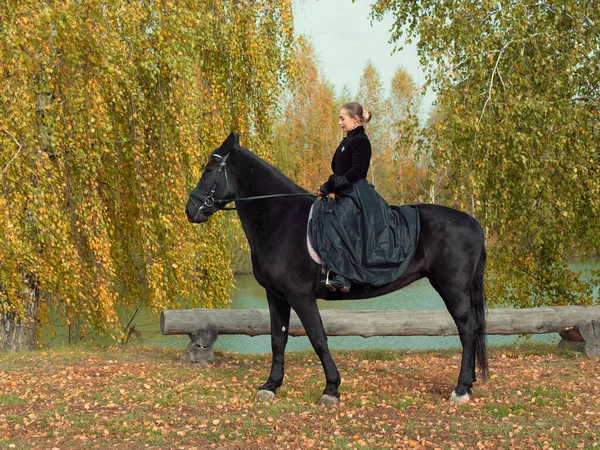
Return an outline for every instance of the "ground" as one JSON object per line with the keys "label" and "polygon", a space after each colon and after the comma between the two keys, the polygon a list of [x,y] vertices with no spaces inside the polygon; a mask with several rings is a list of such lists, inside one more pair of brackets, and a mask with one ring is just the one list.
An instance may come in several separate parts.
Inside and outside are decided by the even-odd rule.
{"label": "ground", "polygon": [[182,360],[183,350],[154,347],[75,347],[15,354],[0,354],[0,448],[35,449],[123,448],[222,449],[289,449],[471,448],[550,449],[600,448],[600,362],[548,345],[525,344],[511,348],[490,348],[490,380],[475,385],[475,396],[468,406],[455,407],[446,402],[455,384],[460,356],[458,351],[426,352],[386,351],[337,352],[333,353],[342,376],[341,403],[333,407],[316,406],[325,384],[320,364],[312,353],[288,353],[285,384],[274,401],[267,403],[255,401],[256,391],[266,379],[270,365],[270,355],[220,354],[212,366],[193,366]]}

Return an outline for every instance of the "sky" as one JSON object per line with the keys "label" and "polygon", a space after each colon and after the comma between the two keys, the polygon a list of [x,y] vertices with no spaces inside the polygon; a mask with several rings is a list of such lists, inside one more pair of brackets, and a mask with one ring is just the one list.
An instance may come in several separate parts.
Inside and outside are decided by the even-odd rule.
{"label": "sky", "polygon": [[[369,16],[371,2],[367,0],[329,0],[294,0],[294,16],[296,33],[308,37],[314,45],[323,75],[335,87],[335,91],[338,95],[344,86],[348,87],[353,94],[357,93],[359,80],[369,59],[379,71],[384,88],[388,89],[393,76],[398,67],[403,67],[410,73],[417,84],[424,85],[425,74],[419,63],[415,45],[408,45],[402,50],[393,54],[394,45],[388,42],[391,35],[389,31],[393,23],[393,19],[389,14],[383,21],[371,23]],[[428,91],[423,102],[423,114],[427,115],[435,96],[434,92]],[[369,105],[363,105],[366,109]]]}

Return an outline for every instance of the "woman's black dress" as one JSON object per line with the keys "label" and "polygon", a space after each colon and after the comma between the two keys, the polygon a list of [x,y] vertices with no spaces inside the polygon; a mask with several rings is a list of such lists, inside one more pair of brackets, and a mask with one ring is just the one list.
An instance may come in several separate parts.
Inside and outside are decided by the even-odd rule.
{"label": "woman's black dress", "polygon": [[400,277],[412,259],[417,246],[419,227],[419,215],[415,206],[389,206],[366,179],[371,157],[371,146],[363,126],[350,131],[337,148],[332,161],[333,176],[320,188],[324,191],[336,194],[335,198],[322,198],[315,202],[309,226],[309,236],[312,245],[330,270],[357,283],[377,286],[389,283]]}

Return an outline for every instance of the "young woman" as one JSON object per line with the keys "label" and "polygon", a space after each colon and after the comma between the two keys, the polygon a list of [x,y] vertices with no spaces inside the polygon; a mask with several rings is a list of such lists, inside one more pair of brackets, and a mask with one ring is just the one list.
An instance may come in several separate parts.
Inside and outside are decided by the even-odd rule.
{"label": "young woman", "polygon": [[[369,139],[365,132],[364,125],[371,120],[371,112],[365,109],[357,102],[346,103],[340,110],[338,125],[347,134],[334,153],[331,166],[333,173],[326,182],[317,191],[318,197],[327,197],[330,193],[339,195],[346,189],[361,179],[366,179],[370,163],[372,150]],[[330,274],[326,280],[326,287],[333,291],[338,289],[344,292],[350,292],[351,282],[340,274]]]}
{"label": "young woman", "polygon": [[311,242],[325,263],[328,270],[325,284],[328,289],[349,292],[353,282],[365,285],[382,285],[392,281],[400,276],[412,258],[418,233],[418,214],[414,207],[390,207],[366,180],[371,158],[371,144],[363,126],[371,120],[371,113],[355,101],[344,105],[340,110],[338,124],[347,134],[335,151],[332,161],[333,174],[317,191],[318,199],[313,208],[309,233]]}
{"label": "young woman", "polygon": [[344,105],[340,110],[338,123],[340,127],[347,135],[341,142],[333,156],[332,165],[333,174],[329,177],[328,181],[319,188],[318,195],[323,197],[331,193],[337,193],[362,179],[366,179],[371,160],[371,144],[363,126],[371,120],[371,112],[363,109],[360,104],[353,102]]}

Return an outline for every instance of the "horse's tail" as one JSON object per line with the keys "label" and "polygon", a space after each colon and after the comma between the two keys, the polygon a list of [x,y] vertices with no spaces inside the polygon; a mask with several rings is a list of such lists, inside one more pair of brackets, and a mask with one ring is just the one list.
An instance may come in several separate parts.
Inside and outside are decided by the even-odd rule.
{"label": "horse's tail", "polygon": [[476,356],[478,363],[478,367],[483,380],[485,381],[489,374],[486,345],[486,319],[485,315],[487,306],[485,297],[484,284],[484,272],[486,261],[486,253],[485,246],[482,246],[482,250],[476,270],[471,289],[471,297],[472,303],[475,313],[476,326],[475,335],[475,344]]}

